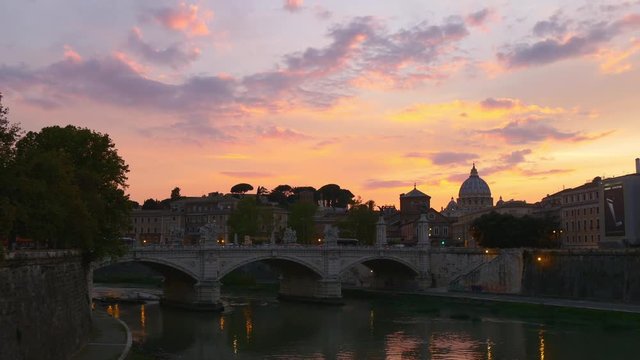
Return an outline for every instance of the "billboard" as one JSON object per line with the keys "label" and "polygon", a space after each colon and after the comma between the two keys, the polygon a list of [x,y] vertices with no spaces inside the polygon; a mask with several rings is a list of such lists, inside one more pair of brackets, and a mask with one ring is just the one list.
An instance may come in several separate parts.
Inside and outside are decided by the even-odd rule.
{"label": "billboard", "polygon": [[624,193],[622,184],[613,184],[611,185],[605,185],[604,190],[604,202],[605,232],[605,236],[625,236],[625,220],[624,197]]}

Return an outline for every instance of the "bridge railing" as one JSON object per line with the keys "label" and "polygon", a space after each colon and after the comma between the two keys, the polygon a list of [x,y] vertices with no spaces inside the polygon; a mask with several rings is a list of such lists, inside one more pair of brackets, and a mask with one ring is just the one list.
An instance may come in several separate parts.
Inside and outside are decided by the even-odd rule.
{"label": "bridge railing", "polygon": [[370,245],[360,245],[356,246],[350,245],[346,246],[340,245],[328,247],[324,245],[304,245],[300,244],[290,245],[277,244],[251,245],[230,245],[222,246],[200,245],[156,244],[139,245],[128,248],[130,252],[134,252],[147,251],[151,252],[158,251],[198,251],[202,250],[231,251],[281,250],[293,251],[294,250],[310,250],[314,252],[321,251],[327,249],[339,249],[344,251],[381,250],[388,250],[404,252],[411,252],[424,249],[416,246],[400,247],[392,245],[381,247]]}

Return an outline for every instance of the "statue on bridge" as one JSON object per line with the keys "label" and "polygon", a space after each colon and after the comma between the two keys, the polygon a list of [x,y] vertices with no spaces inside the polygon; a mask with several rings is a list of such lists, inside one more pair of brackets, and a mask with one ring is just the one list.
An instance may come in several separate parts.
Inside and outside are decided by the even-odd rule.
{"label": "statue on bridge", "polygon": [[173,245],[181,245],[183,241],[184,237],[184,232],[182,228],[176,227],[175,226],[170,229],[170,244]]}
{"label": "statue on bridge", "polygon": [[283,243],[287,245],[290,244],[294,244],[297,242],[297,238],[296,231],[289,227],[287,227],[284,232],[283,239]]}
{"label": "statue on bridge", "polygon": [[218,245],[216,237],[217,235],[215,224],[211,223],[207,223],[199,228],[200,238],[202,244],[207,245]]}
{"label": "statue on bridge", "polygon": [[338,231],[337,227],[330,225],[325,225],[324,232],[324,242],[325,246],[337,246],[338,235]]}

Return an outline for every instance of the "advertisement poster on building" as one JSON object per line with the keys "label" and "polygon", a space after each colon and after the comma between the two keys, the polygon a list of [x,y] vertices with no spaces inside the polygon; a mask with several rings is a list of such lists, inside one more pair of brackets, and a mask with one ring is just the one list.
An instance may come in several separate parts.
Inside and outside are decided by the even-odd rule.
{"label": "advertisement poster on building", "polygon": [[615,185],[608,185],[604,187],[605,236],[625,236],[625,219],[623,184],[617,184]]}

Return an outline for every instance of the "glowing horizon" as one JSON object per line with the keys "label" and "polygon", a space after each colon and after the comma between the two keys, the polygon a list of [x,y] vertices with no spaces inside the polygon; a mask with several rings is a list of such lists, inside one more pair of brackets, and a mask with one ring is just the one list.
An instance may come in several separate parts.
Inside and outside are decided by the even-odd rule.
{"label": "glowing horizon", "polygon": [[398,204],[398,196],[416,186],[432,197],[432,207],[439,209],[455,198],[474,161],[496,200],[518,199],[533,203],[550,193],[586,183],[597,176],[610,177],[635,172],[634,159],[640,156],[636,141],[640,136],[638,85],[640,81],[640,2],[588,1],[519,3],[463,1],[450,4],[408,0],[398,3],[375,1],[248,0],[241,3],[218,1],[114,1],[98,5],[74,0],[64,7],[52,1],[27,2],[10,0],[0,4],[0,31],[11,36],[0,41],[0,88],[11,119],[27,131],[53,125],[73,124],[109,134],[130,168],[128,190],[133,200],[168,197],[172,188],[180,187],[183,195],[196,196],[216,191],[225,192],[242,181],[269,189],[281,184],[318,187],[332,182],[377,205]]}

